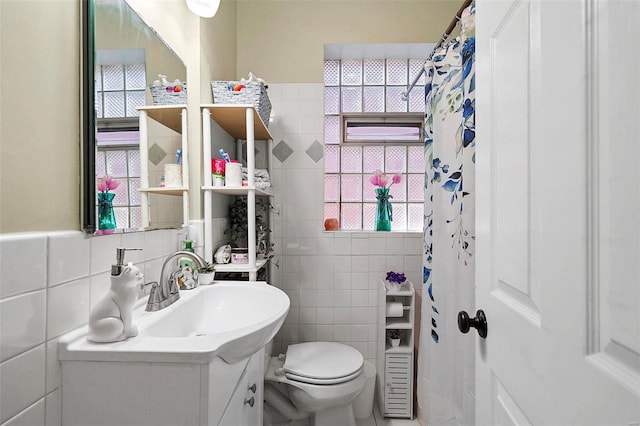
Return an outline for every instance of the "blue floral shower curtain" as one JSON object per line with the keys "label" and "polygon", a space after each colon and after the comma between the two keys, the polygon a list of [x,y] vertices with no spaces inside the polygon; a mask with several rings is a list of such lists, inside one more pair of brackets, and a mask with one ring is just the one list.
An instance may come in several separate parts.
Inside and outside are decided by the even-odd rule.
{"label": "blue floral shower curtain", "polygon": [[457,328],[457,313],[461,310],[474,313],[475,197],[475,80],[474,57],[475,47],[474,20],[475,6],[471,5],[461,16],[462,28],[461,35],[436,51],[426,67],[425,106],[425,181],[423,285],[420,344],[418,362],[418,413],[421,423],[430,425],[453,424],[474,424],[474,336],[461,334]]}

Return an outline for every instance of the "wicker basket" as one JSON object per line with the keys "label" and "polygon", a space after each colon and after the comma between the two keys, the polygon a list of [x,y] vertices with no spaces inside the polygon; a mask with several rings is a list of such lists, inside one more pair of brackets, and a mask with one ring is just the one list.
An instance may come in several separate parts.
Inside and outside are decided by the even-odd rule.
{"label": "wicker basket", "polygon": [[[182,82],[181,84],[172,83],[164,84],[152,84],[149,86],[151,93],[154,105],[168,105],[187,104],[187,89],[186,82]],[[179,91],[176,91],[175,87],[180,87]]]}
{"label": "wicker basket", "polygon": [[[268,96],[266,86],[260,82],[250,82],[242,83],[235,81],[212,81],[211,84],[214,103],[223,104],[250,104],[255,106],[258,113],[267,128],[272,107]],[[229,89],[237,84],[242,84],[246,87],[239,91],[233,91]]]}

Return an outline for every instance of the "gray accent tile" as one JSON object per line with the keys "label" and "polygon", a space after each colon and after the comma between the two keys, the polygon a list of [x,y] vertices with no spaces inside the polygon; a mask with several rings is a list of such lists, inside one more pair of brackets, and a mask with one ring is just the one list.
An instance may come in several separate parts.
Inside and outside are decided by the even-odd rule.
{"label": "gray accent tile", "polygon": [[154,143],[149,149],[149,161],[151,161],[156,166],[161,163],[164,158],[165,158],[167,154],[158,144]]}
{"label": "gray accent tile", "polygon": [[273,155],[282,163],[288,158],[290,157],[294,150],[282,139],[272,150]]}
{"label": "gray accent tile", "polygon": [[322,144],[316,140],[315,140],[307,150],[305,151],[308,156],[316,163],[322,159],[324,154],[324,148]]}

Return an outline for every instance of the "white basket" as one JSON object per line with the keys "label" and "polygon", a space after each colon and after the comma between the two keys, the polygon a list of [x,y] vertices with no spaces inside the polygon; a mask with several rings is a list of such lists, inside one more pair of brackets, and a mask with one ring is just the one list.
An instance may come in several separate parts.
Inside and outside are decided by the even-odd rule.
{"label": "white basket", "polygon": [[[267,93],[267,88],[262,82],[247,82],[243,83],[235,81],[212,81],[211,84],[214,103],[221,104],[250,104],[255,106],[259,116],[268,128],[269,120],[272,106]],[[231,90],[236,84],[241,84],[245,86],[242,90],[238,91]]]}
{"label": "white basket", "polygon": [[[168,105],[187,104],[187,90],[186,81],[179,84],[174,83],[162,84],[152,84],[149,86],[154,105]],[[175,91],[174,89],[179,86],[181,91]]]}

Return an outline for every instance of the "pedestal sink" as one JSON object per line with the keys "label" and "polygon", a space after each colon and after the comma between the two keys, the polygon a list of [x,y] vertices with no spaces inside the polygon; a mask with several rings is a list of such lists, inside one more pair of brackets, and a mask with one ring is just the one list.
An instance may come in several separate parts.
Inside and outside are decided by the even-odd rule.
{"label": "pedestal sink", "polygon": [[284,321],[290,305],[288,296],[282,291],[263,282],[223,282],[182,292],[179,300],[160,311],[144,312],[145,300],[141,300],[134,312],[134,322],[138,328],[138,336],[116,343],[94,343],[87,340],[87,327],[76,330],[60,338],[57,354],[62,365],[62,420],[65,425],[119,426],[136,425],[173,426],[177,425],[260,426],[262,421],[264,363],[270,354],[265,354],[264,347],[276,334]]}

